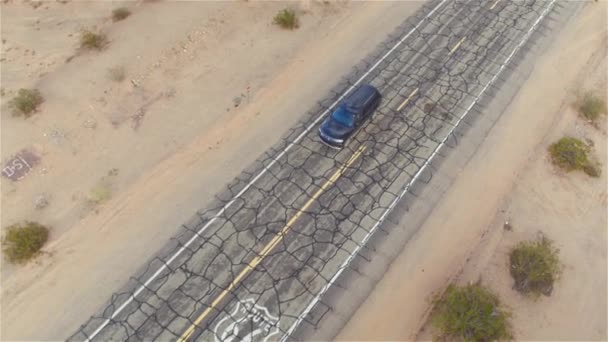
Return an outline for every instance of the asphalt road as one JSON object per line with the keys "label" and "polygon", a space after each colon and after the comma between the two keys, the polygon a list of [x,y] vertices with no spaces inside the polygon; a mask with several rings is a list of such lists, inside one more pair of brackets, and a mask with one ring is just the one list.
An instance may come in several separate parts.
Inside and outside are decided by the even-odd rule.
{"label": "asphalt road", "polygon": [[71,339],[76,340],[184,340],[193,341],[280,340],[288,337],[340,273],[357,254],[407,187],[418,178],[425,166],[511,57],[553,3],[545,1],[448,1],[429,2],[378,57],[367,68],[355,71],[356,77],[346,79],[343,88],[350,88],[363,76],[362,83],[371,83],[380,90],[384,99],[372,120],[340,152],[322,145],[317,136],[318,118],[324,111],[315,112],[301,127],[296,127],[276,149],[270,152],[220,196],[217,208],[209,209],[184,226],[184,233],[171,242],[134,282],[130,290],[115,296],[104,311],[87,322]]}

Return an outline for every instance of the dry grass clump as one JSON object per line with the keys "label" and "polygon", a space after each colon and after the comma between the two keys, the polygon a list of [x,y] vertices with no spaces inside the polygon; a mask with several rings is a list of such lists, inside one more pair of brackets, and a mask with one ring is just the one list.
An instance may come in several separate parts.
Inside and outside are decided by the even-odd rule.
{"label": "dry grass clump", "polygon": [[450,285],[442,296],[435,301],[431,319],[433,326],[438,329],[438,340],[489,341],[511,339],[510,314],[503,309],[497,296],[488,289],[479,284],[472,284],[462,287]]}
{"label": "dry grass clump", "polygon": [[42,247],[47,242],[49,234],[49,230],[47,227],[35,222],[22,222],[24,223],[15,224],[8,227],[6,234],[2,242],[4,252],[9,262],[16,263],[24,263],[37,255]]}
{"label": "dry grass clump", "polygon": [[23,116],[27,118],[36,112],[38,108],[38,106],[44,102],[44,99],[41,94],[39,90],[35,89],[20,89],[17,94],[13,99],[9,101],[9,106],[12,110],[13,116]]}
{"label": "dry grass clump", "polygon": [[510,253],[510,272],[515,281],[514,288],[518,291],[526,294],[530,293],[537,296],[541,294],[550,295],[553,288],[553,284],[560,272],[560,265],[558,257],[558,251],[553,245],[551,241],[544,237],[539,240],[530,242],[526,241],[521,242],[512,249]]}
{"label": "dry grass clump", "polygon": [[107,44],[107,38],[105,34],[101,32],[97,33],[90,30],[85,30],[81,32],[80,44],[81,48],[85,49],[94,50],[100,50],[104,48]]}
{"label": "dry grass clump", "polygon": [[113,22],[115,22],[120,21],[125,19],[131,15],[131,11],[125,7],[119,7],[121,8],[117,8],[112,11],[112,18]]}
{"label": "dry grass clump", "polygon": [[276,14],[273,20],[273,23],[283,28],[292,30],[299,27],[299,21],[297,15],[293,9],[283,9]]}
{"label": "dry grass clump", "polygon": [[590,121],[594,123],[599,119],[601,114],[606,114],[607,110],[606,104],[602,98],[590,92],[586,92],[582,97],[577,104],[577,108],[581,116]]}
{"label": "dry grass clump", "polygon": [[108,71],[108,77],[113,81],[118,82],[122,82],[126,78],[126,74],[125,70],[123,66],[117,66],[110,68]]}
{"label": "dry grass clump", "polygon": [[549,146],[549,152],[553,164],[568,172],[575,170],[581,170],[590,176],[598,178],[601,173],[600,165],[590,160],[588,154],[590,150],[589,146],[580,140],[572,137],[564,137]]}
{"label": "dry grass clump", "polygon": [[87,201],[89,205],[94,206],[100,205],[110,199],[111,193],[110,185],[104,182],[101,182],[92,188],[87,196]]}

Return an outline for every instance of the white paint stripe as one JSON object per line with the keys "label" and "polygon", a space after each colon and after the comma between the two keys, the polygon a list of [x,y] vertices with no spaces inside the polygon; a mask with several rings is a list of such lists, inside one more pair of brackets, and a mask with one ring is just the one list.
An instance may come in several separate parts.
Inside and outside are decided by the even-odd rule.
{"label": "white paint stripe", "polygon": [[497,78],[514,55],[529,38],[538,24],[546,15],[553,6],[555,0],[552,0],[551,2],[524,36],[518,45],[501,65],[498,71],[488,83],[484,87],[447,135],[435,149],[431,155],[412,179],[404,188],[398,197],[394,199],[376,223],[365,236],[361,242],[349,256],[341,266],[337,272],[310,303],[282,338],[280,342],[283,342],[292,334],[302,321],[312,310],[327,291],[351,262],[359,252],[361,248],[365,245],[390,212],[408,191],[445,143],[453,131],[454,131],[485,92],[490,85],[494,83]]}
{"label": "white paint stripe", "polygon": [[427,19],[442,5],[449,0],[443,0],[430,12],[411,30],[404,36],[363,75],[349,88],[326,110],[320,115],[280,153],[255,177],[229,202],[216,214],[190,239],[164,264],[120,306],[116,310],[113,314],[100,325],[85,341],[89,342],[119,314],[162,272],[180,255],[203,232],[218,218],[246,191],[261,177],[284,155],[297,143],[335,106],[366,77],[399,46]]}

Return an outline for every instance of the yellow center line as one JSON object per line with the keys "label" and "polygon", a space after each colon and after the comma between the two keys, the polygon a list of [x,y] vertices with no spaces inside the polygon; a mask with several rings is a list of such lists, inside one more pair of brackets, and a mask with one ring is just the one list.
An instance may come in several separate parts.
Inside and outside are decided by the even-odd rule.
{"label": "yellow center line", "polygon": [[496,0],[492,6],[491,5],[490,9],[494,9],[494,8],[498,3],[500,0]]}
{"label": "yellow center line", "polygon": [[416,88],[404,101],[397,109],[397,111],[400,111],[411,99],[414,95],[418,92],[419,88]]}
{"label": "yellow center line", "polygon": [[464,41],[466,38],[466,36],[464,37],[453,47],[449,53],[449,55],[453,54]]}
{"label": "yellow center line", "polygon": [[233,290],[248,273],[255,269],[256,266],[260,264],[269,253],[273,249],[279,244],[297,220],[328,187],[337,181],[346,170],[363,152],[367,147],[361,146],[350,158],[347,162],[340,167],[317,191],[291,219],[287,222],[285,226],[262,250],[235,278],[224,291],[217,296],[210,305],[179,338],[178,341],[183,342],[187,341],[194,332],[196,328],[211,312],[221,301],[227,294]]}

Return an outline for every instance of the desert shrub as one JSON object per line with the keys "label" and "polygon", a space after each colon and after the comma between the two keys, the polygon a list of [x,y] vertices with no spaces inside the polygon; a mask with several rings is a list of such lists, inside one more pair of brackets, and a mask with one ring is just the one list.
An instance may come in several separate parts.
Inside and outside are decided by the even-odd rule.
{"label": "desert shrub", "polygon": [[438,330],[441,339],[446,339],[450,340],[459,339],[466,341],[486,341],[502,339],[507,339],[511,337],[509,318],[510,314],[503,309],[497,296],[480,284],[472,284],[462,287],[450,285],[442,296],[435,301],[431,318],[431,322]]}
{"label": "desert shrub", "polygon": [[90,192],[87,197],[87,202],[91,205],[98,205],[106,201],[110,198],[111,194],[110,186],[108,184],[101,182],[92,188]]}
{"label": "desert shrub", "polygon": [[278,25],[283,28],[292,30],[298,28],[299,22],[296,14],[294,10],[290,9],[283,9],[276,14],[273,20],[274,24]]}
{"label": "desert shrub", "polygon": [[537,295],[543,294],[547,296],[551,294],[553,288],[553,284],[560,271],[560,265],[558,257],[558,251],[553,245],[551,241],[544,237],[537,241],[523,241],[516,245],[510,252],[510,272],[515,281],[514,288],[519,292]]}
{"label": "desert shrub", "polygon": [[81,34],[80,44],[81,48],[88,49],[95,49],[100,50],[104,48],[107,43],[107,37],[102,33],[96,33],[92,31],[88,30],[84,30]]}
{"label": "desert shrub", "polygon": [[108,75],[110,79],[116,82],[121,82],[125,79],[126,75],[124,67],[120,66],[116,66],[111,68],[108,70]]}
{"label": "desert shrub", "polygon": [[595,122],[599,118],[601,114],[605,114],[607,110],[606,108],[606,104],[603,99],[589,92],[588,91],[579,101],[578,106],[578,110],[581,115],[588,120]]}
{"label": "desert shrub", "polygon": [[599,177],[601,171],[599,166],[588,158],[589,147],[585,143],[578,139],[571,137],[564,137],[549,146],[549,151],[552,161],[555,165],[568,172],[575,170],[581,170],[593,177]]}
{"label": "desert shrub", "polygon": [[35,89],[20,89],[15,97],[9,102],[9,106],[12,110],[14,116],[23,116],[28,117],[37,111],[38,106],[44,102],[44,99],[41,94],[39,90]]}
{"label": "desert shrub", "polygon": [[23,222],[25,223],[15,224],[7,228],[6,234],[2,242],[3,246],[3,250],[8,260],[9,261],[15,263],[23,263],[29,260],[38,254],[40,250],[47,241],[49,234],[49,229],[41,224],[34,222]]}
{"label": "desert shrub", "polygon": [[123,20],[130,16],[131,14],[130,10],[124,7],[119,7],[121,8],[117,8],[112,11],[112,20],[115,22]]}

